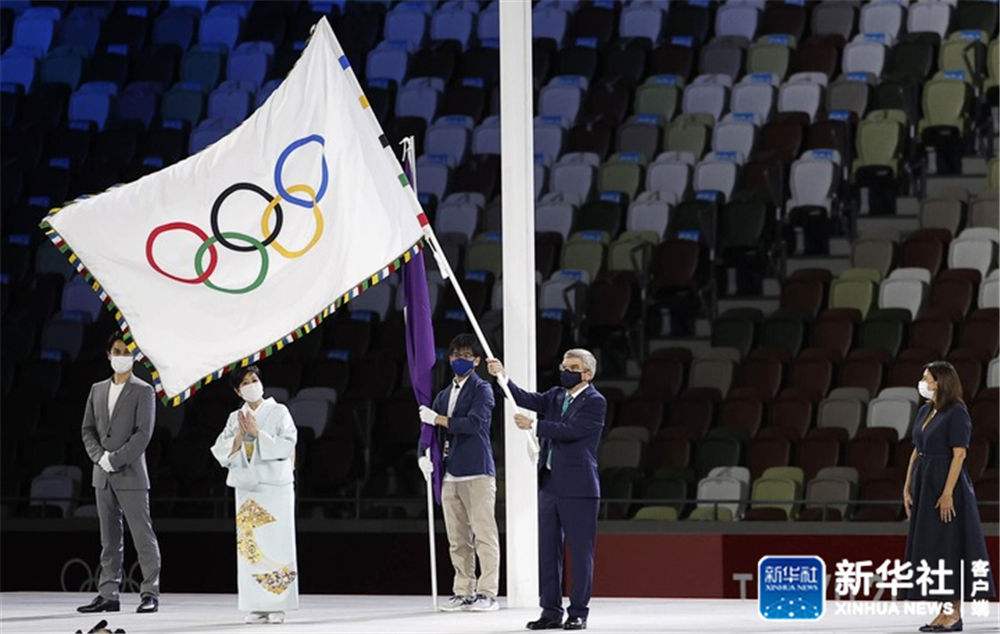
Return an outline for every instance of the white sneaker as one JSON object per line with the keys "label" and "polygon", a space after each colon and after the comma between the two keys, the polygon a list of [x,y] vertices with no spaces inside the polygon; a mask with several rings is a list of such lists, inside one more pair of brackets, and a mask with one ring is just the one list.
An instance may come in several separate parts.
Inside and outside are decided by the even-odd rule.
{"label": "white sneaker", "polygon": [[268,623],[268,614],[263,612],[252,612],[245,615],[244,622],[247,624],[264,624]]}
{"label": "white sneaker", "polygon": [[267,614],[267,623],[272,624],[281,624],[284,622],[285,614],[286,613],[278,611],[280,612],[272,612]]}
{"label": "white sneaker", "polygon": [[453,595],[450,599],[440,606],[439,610],[448,612],[461,611],[467,610],[468,605],[475,599],[473,597],[457,595]]}
{"label": "white sneaker", "polygon": [[499,605],[495,598],[480,593],[476,595],[466,609],[473,612],[478,612],[495,611],[499,609]]}

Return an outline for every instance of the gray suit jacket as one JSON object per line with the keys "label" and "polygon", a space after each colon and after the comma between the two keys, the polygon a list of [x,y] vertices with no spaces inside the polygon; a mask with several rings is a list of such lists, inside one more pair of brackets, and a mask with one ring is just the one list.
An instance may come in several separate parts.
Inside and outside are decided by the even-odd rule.
{"label": "gray suit jacket", "polygon": [[[115,405],[113,415],[108,415],[108,401],[111,378],[92,385],[82,421],[82,437],[85,448],[94,465],[91,479],[95,488],[104,488],[110,484],[115,490],[148,489],[150,485],[144,453],[152,435],[155,418],[155,392],[151,385],[132,375],[123,389]],[[109,459],[114,471],[109,474],[97,464],[105,451],[109,451]]]}

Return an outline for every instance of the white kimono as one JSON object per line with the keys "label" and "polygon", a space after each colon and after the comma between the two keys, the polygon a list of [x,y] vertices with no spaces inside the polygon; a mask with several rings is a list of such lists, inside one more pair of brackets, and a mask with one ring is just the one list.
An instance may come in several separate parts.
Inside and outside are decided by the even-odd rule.
{"label": "white kimono", "polygon": [[287,408],[268,397],[254,412],[246,403],[241,409],[255,416],[259,434],[254,441],[242,444],[236,452],[230,452],[239,427],[237,411],[232,412],[211,450],[220,464],[228,469],[227,484],[235,489],[236,504],[238,605],[240,610],[250,612],[268,612],[285,611],[298,608],[298,587],[295,534],[294,474],[293,467],[297,434],[293,420]]}

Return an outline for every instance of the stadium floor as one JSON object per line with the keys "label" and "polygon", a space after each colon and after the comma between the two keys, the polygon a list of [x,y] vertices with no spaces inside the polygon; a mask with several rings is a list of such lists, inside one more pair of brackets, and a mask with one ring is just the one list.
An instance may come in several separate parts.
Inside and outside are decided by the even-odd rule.
{"label": "stadium floor", "polygon": [[[74,608],[92,599],[90,593],[0,593],[0,630],[4,633],[85,632],[106,616],[112,629],[123,628],[127,634],[142,632],[252,632],[257,631],[327,633],[377,632],[398,634],[432,632],[492,633],[524,631],[524,623],[538,614],[537,609],[505,609],[490,613],[430,613],[426,596],[392,596],[301,595],[299,608],[280,626],[245,625],[236,607],[236,596],[216,594],[166,594],[161,597],[161,611],[153,615],[137,615],[133,611],[138,601],[136,594],[124,595],[123,612],[103,615],[78,615]],[[839,613],[835,602],[829,602],[821,620],[809,623],[765,621],[756,615],[756,600],[666,599],[622,599],[600,598],[592,600],[588,631],[633,633],[660,632],[670,633],[803,632],[828,634],[852,632],[902,634],[913,632],[930,618],[926,616],[854,615]],[[997,632],[998,607],[993,603],[988,618],[965,616],[965,632]]]}

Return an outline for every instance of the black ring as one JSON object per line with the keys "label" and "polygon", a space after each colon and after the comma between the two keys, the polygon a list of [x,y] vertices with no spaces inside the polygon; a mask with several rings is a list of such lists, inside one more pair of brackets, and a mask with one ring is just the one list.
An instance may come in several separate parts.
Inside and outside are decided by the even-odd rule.
{"label": "black ring", "polygon": [[[269,204],[274,197],[261,187],[251,183],[242,182],[233,184],[226,189],[216,198],[211,211],[211,224],[213,235],[219,244],[231,250],[241,252],[250,252],[258,249],[253,245],[243,246],[233,244],[226,239],[219,227],[218,217],[222,204],[229,195],[240,190],[247,190],[258,194]],[[274,208],[276,217],[274,229],[270,235],[261,241],[262,245],[267,246],[276,239],[280,232],[283,221],[283,212],[279,201]]]}

